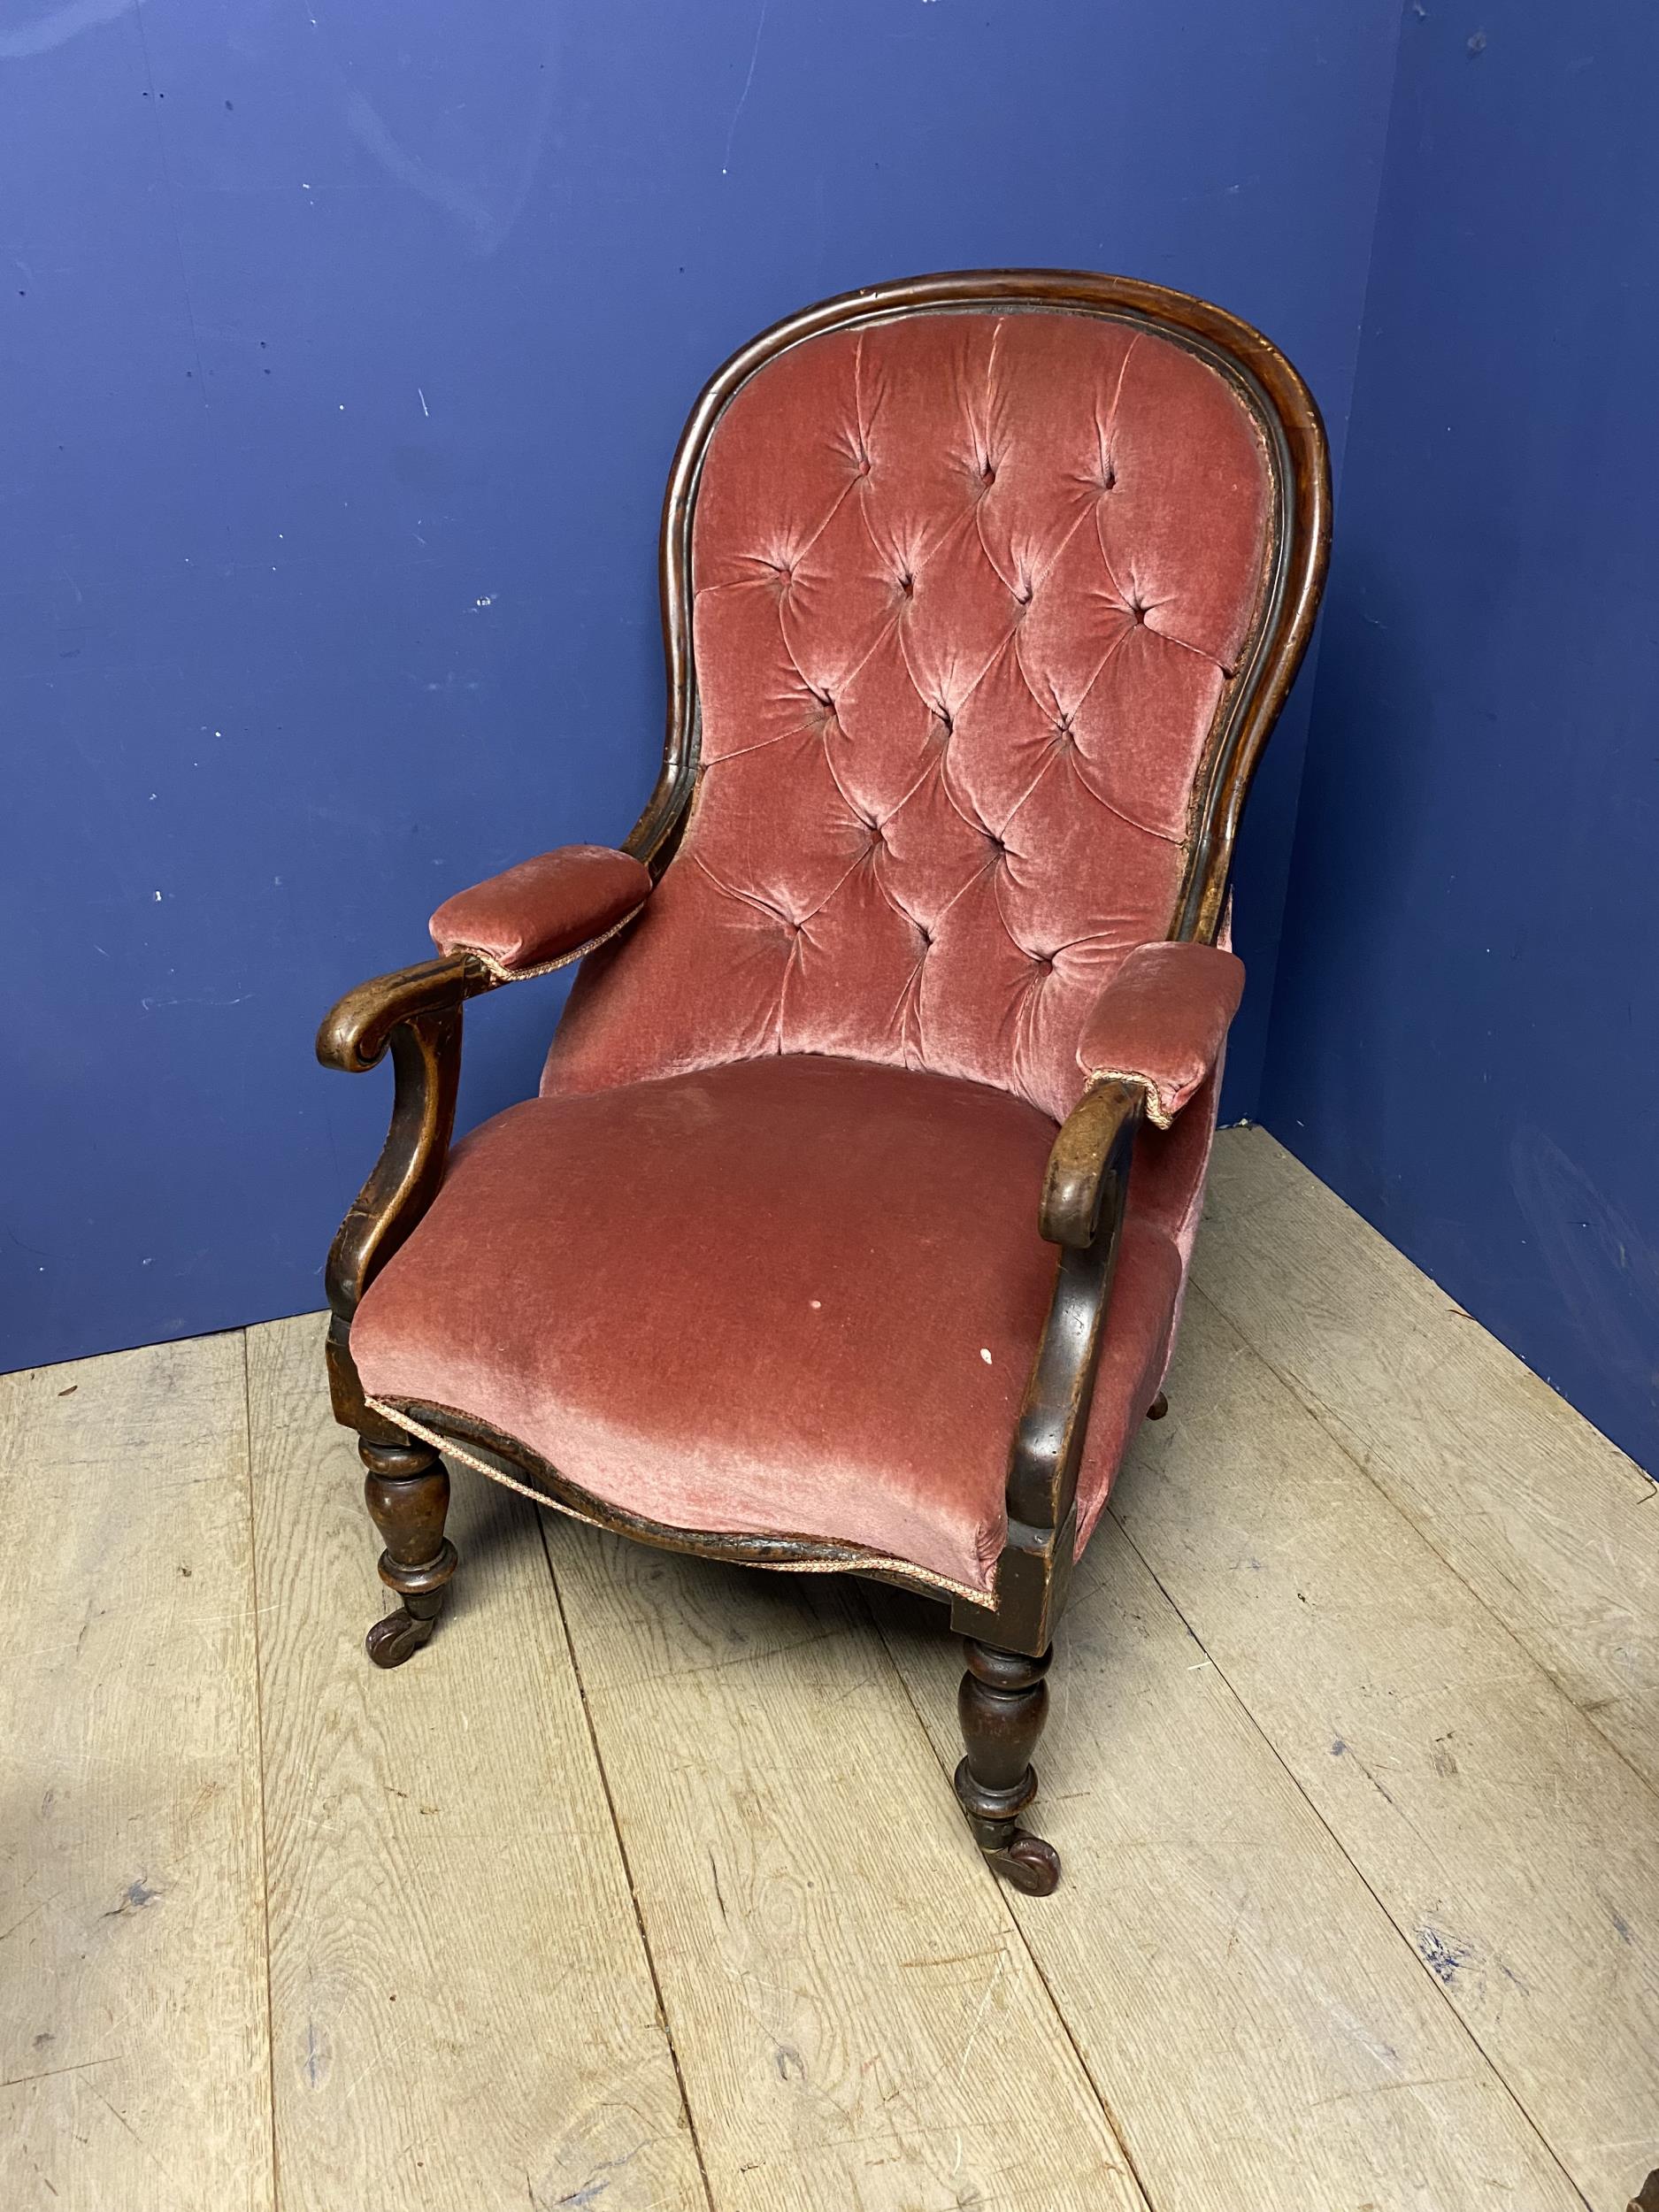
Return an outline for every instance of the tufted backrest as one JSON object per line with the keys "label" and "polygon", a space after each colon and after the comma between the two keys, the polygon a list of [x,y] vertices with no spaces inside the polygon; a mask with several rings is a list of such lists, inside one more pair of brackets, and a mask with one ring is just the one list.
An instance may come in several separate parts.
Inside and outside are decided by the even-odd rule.
{"label": "tufted backrest", "polygon": [[695,488],[691,534],[692,660],[701,730],[694,796],[679,847],[639,923],[587,964],[549,1060],[547,1087],[576,1090],[774,1052],[832,1053],[923,1068],[1003,1087],[1059,1118],[1081,1091],[1078,1038],[1088,1005],[1132,948],[1171,934],[1194,826],[1194,780],[1263,614],[1275,527],[1275,482],[1263,427],[1235,381],[1200,352],[1135,318],[1018,306],[915,311],[826,330],[780,350],[740,384],[710,433]]}

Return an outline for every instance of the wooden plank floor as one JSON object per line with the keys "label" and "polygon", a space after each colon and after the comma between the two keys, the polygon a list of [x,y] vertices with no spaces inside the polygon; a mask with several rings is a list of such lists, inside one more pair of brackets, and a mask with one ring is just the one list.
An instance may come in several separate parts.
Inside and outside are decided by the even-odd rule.
{"label": "wooden plank floor", "polygon": [[0,2207],[6,2212],[1618,2212],[1659,2156],[1659,1512],[1654,1486],[1259,1131],[1222,1138],[1167,1422],[1144,1430],[1078,1578],[1054,1671],[1041,1818],[1068,1870],[1053,1900],[1018,1897],[982,1870],[950,1799],[956,1662],[939,1610],[847,1582],[701,1566],[603,1537],[457,1472],[456,1598],[430,1650],[387,1677],[360,1650],[379,1594],[352,1450],[329,1420],[312,1318],[0,1379],[0,1471],[15,1539],[0,1555]]}

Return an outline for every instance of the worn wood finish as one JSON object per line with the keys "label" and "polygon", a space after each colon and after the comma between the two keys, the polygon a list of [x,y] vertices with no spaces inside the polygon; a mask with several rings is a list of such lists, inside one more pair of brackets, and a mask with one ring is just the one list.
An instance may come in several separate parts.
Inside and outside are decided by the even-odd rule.
{"label": "worn wood finish", "polygon": [[494,986],[495,980],[471,954],[455,954],[372,979],[349,991],[325,1017],[316,1041],[317,1056],[323,1065],[350,1073],[366,1072],[391,1050],[396,1078],[391,1122],[381,1154],[334,1239],[324,1276],[332,1319],[325,1354],[336,1418],[370,1441],[396,1445],[409,1441],[366,1407],[348,1342],[351,1317],[373,1276],[407,1239],[427,1210],[442,1181],[453,1129],[460,1069],[463,1002]]}
{"label": "worn wood finish", "polygon": [[1654,1853],[1655,1796],[1378,1487],[1265,1366],[1198,1287],[1189,1297],[1178,1373],[1181,1417],[1143,1431],[1114,1494],[1113,1509],[1146,1563],[1391,1917],[1593,2207],[1622,2208],[1659,2134],[1659,1860]]}
{"label": "worn wood finish", "polygon": [[0,1559],[0,2206],[19,2212],[269,2212],[273,2202],[257,1677],[242,1345],[234,1333],[0,1378],[0,1486],[10,1539]]}
{"label": "worn wood finish", "polygon": [[605,2212],[708,2212],[696,2156],[531,1509],[495,1486],[469,1483],[456,1505],[469,1563],[445,1638],[445,1664],[379,1678],[365,1663],[351,1623],[370,1586],[351,1452],[321,1398],[317,1322],[307,1318],[250,1330],[248,1339],[259,1580],[270,1876],[273,2081],[282,2212],[483,2212],[481,2208],[602,2204]]}
{"label": "worn wood finish", "polygon": [[398,1609],[371,1629],[365,1643],[370,1657],[382,1668],[396,1667],[428,1640],[444,1603],[457,1560],[456,1547],[443,1534],[450,1493],[448,1470],[430,1448],[388,1446],[364,1440],[358,1448],[365,1468],[365,1495],[366,1509],[387,1544],[379,1565],[380,1578],[402,1599]]}
{"label": "worn wood finish", "polygon": [[[836,296],[785,319],[743,347],[711,379],[689,417],[672,467],[662,519],[660,571],[668,716],[660,778],[626,845],[657,876],[672,857],[695,787],[699,726],[691,602],[691,548],[696,491],[710,434],[741,385],[790,346],[822,334],[926,312],[1061,312],[1100,317],[1150,331],[1195,353],[1227,379],[1256,422],[1273,483],[1272,514],[1257,606],[1239,664],[1222,687],[1192,797],[1186,864],[1171,934],[1213,941],[1220,926],[1237,827],[1255,767],[1307,646],[1322,588],[1330,534],[1328,460],[1318,410],[1296,372],[1259,333],[1219,308],[1165,287],[1087,272],[990,271],[929,275]],[[1108,1081],[1093,1087],[1058,1133],[1040,1204],[1041,1233],[1061,1248],[1055,1290],[1010,1453],[1008,1538],[989,1601],[958,1600],[952,1620],[964,1635],[1030,1658],[1047,1651],[1064,1605],[1075,1545],[1074,1492],[1141,1102],[1138,1087]],[[359,987],[325,1018],[317,1049],[326,1064],[354,1072],[374,1064],[391,1041],[397,1075],[393,1124],[384,1156],[336,1239],[327,1277],[334,1313],[327,1357],[337,1417],[368,1441],[396,1446],[408,1439],[365,1402],[349,1355],[349,1318],[373,1272],[411,1231],[438,1188],[454,1116],[463,1000],[503,979],[460,954]],[[760,1540],[720,1539],[721,1555],[772,1565],[809,1563],[821,1553],[781,1531]],[[493,1439],[493,1448],[544,1489],[548,1471],[513,1440]],[[382,1652],[405,1657],[417,1631],[382,1624]],[[429,1425],[441,1438],[461,1434],[449,1416],[433,1409]],[[627,1523],[601,1502],[585,1517],[621,1530]]]}
{"label": "worn wood finish", "polygon": [[1359,1458],[1374,1481],[1650,1785],[1659,1785],[1659,1487],[1262,1130],[1234,1134],[1218,1150],[1195,1272],[1209,1295],[1340,1445]]}
{"label": "worn wood finish", "polygon": [[[1066,1857],[1067,1874],[1052,1899],[1008,1901],[1154,2207],[1187,2212],[1584,2212],[1581,2203],[1520,2111],[1252,1722],[1109,1517],[1080,1563],[1061,1639],[1052,1719],[1044,1739],[1045,1822]],[[912,1606],[876,1595],[880,1628],[946,1770],[956,1755],[955,1655]],[[1293,1673],[1300,1663],[1294,1642],[1275,1646],[1272,1659]]]}
{"label": "worn wood finish", "polygon": [[938,2212],[976,2206],[985,2212],[1146,2212],[1096,2098],[1009,1916],[1003,1893],[961,1847],[960,1824],[926,1740],[861,1608],[834,1578],[766,1575],[643,1548],[549,1516],[545,1533],[718,2212]]}
{"label": "worn wood finish", "polygon": [[1002,1651],[964,1638],[965,1670],[958,1690],[957,1712],[965,1754],[956,1770],[953,1786],[979,1848],[992,1867],[1029,1894],[1050,1895],[1061,1878],[1059,1856],[1046,1840],[1019,1825],[1019,1816],[1033,1802],[1039,1785],[1032,1761],[1048,1717],[1048,1694],[1045,1678],[1051,1663],[1052,1650],[1033,1658]]}

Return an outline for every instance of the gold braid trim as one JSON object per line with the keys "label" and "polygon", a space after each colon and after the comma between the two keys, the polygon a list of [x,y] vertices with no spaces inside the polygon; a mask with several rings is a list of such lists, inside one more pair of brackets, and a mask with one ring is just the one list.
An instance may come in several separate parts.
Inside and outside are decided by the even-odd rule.
{"label": "gold braid trim", "polygon": [[449,956],[461,951],[479,960],[498,983],[530,979],[552,972],[577,961],[618,934],[643,910],[646,902],[642,901],[610,928],[557,957],[529,967],[503,965],[491,952],[460,940],[440,945],[440,950]]}
{"label": "gold braid trim", "polygon": [[[365,1404],[390,1422],[440,1451],[544,1507],[551,1508],[590,1526],[604,1529],[609,1525],[487,1463],[460,1445],[412,1418],[405,1410],[365,1394]],[[823,1573],[881,1570],[896,1571],[982,1607],[992,1601],[992,1592],[958,1582],[901,1558],[859,1550],[841,1558],[804,1561],[754,1561],[744,1563],[780,1572]],[[741,1541],[743,1532],[687,1532],[699,1534],[721,1535]]]}

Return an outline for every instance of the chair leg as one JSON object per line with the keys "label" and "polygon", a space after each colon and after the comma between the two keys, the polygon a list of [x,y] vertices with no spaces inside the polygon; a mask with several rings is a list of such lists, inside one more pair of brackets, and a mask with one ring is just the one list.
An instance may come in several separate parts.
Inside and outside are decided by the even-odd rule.
{"label": "chair leg", "polygon": [[1034,1658],[1008,1652],[964,1637],[966,1666],[957,1701],[966,1755],[955,1773],[956,1792],[980,1849],[990,1865],[1021,1890],[1039,1896],[1052,1893],[1061,1878],[1059,1856],[1046,1840],[1019,1827],[1017,1816],[1033,1802],[1039,1786],[1030,1761],[1047,1718],[1048,1694],[1045,1680],[1053,1650]]}
{"label": "chair leg", "polygon": [[365,1494],[368,1510],[386,1544],[378,1568],[382,1581],[403,1600],[400,1607],[370,1630],[365,1644],[371,1660],[384,1669],[400,1665],[427,1641],[444,1603],[458,1555],[442,1532],[450,1494],[448,1472],[435,1451],[424,1445],[384,1445],[364,1440],[358,1447],[366,1471]]}
{"label": "chair leg", "polygon": [[1165,1418],[1169,1410],[1169,1402],[1166,1395],[1161,1389],[1156,1396],[1145,1417],[1149,1420],[1156,1421]]}

